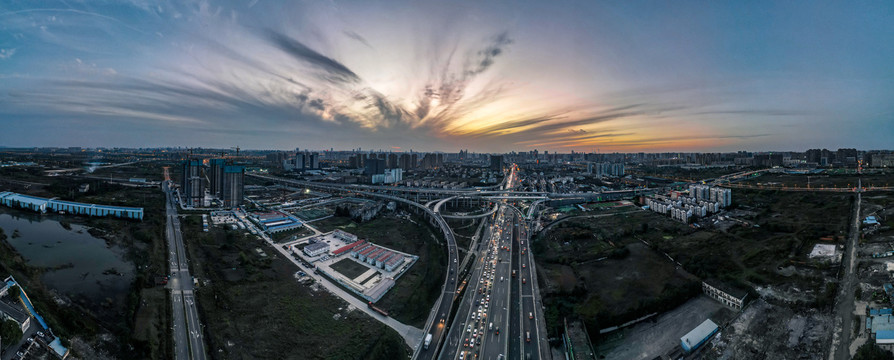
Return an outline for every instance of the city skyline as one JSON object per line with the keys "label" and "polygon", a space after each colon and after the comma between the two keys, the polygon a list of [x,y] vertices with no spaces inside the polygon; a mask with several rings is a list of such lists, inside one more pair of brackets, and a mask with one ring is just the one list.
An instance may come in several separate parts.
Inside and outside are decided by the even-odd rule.
{"label": "city skyline", "polygon": [[242,2],[145,3],[137,1],[108,5],[74,3],[0,4],[0,118],[4,119],[0,146],[162,147],[184,145],[262,149],[392,148],[450,152],[465,148],[480,152],[532,151],[587,152],[710,152],[855,148],[868,150],[888,147],[894,130],[893,80],[894,45],[887,40],[894,31],[892,3],[753,3],[745,4],[647,3],[554,5],[540,2],[460,3],[349,2],[281,3],[262,1]]}

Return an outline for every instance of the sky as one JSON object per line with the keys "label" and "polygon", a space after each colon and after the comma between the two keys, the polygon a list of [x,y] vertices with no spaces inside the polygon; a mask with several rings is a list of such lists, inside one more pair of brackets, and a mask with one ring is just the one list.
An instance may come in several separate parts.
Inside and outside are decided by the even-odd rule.
{"label": "sky", "polygon": [[495,152],[540,150],[566,152],[752,151],[852,147],[860,149],[892,148],[894,119],[894,1],[277,1],[263,0],[227,1],[66,0],[54,1],[0,0],[0,146],[156,147],[167,146],[269,149],[382,149]]}

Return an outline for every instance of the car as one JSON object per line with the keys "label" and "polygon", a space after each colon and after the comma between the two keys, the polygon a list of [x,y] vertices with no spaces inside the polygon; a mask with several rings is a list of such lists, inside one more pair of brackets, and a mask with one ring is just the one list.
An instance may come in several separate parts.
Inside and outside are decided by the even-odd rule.
{"label": "car", "polygon": [[498,336],[500,333],[500,329],[498,326],[495,331],[495,332]]}
{"label": "car", "polygon": [[40,337],[44,337],[45,336],[43,332],[41,331],[37,331],[37,335]]}
{"label": "car", "polygon": [[523,278],[522,283],[525,284],[526,284],[526,278]]}
{"label": "car", "polygon": [[526,331],[526,342],[530,342],[531,341],[530,332],[531,331]]}
{"label": "car", "polygon": [[464,359],[465,351],[464,351],[462,352],[461,352],[459,356],[459,360],[463,360]]}
{"label": "car", "polygon": [[33,337],[29,337],[28,339],[27,337],[27,342],[30,343],[34,341]]}
{"label": "car", "polygon": [[531,312],[529,312],[529,319],[533,319],[533,313]]}
{"label": "car", "polygon": [[526,268],[526,264],[523,263],[522,266],[522,268]]}
{"label": "car", "polygon": [[467,332],[471,332],[472,330],[472,325],[470,325],[472,324],[468,325],[467,330]]}
{"label": "car", "polygon": [[464,347],[468,347],[469,345],[469,338],[466,338],[464,342]]}

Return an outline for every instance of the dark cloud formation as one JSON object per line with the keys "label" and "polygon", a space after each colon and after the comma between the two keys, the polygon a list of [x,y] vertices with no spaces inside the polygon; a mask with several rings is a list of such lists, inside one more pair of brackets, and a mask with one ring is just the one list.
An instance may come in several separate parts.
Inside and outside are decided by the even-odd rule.
{"label": "dark cloud formation", "polygon": [[310,48],[297,40],[279,32],[268,29],[265,33],[266,38],[274,45],[299,60],[316,66],[326,71],[336,79],[348,82],[356,82],[360,81],[360,77],[341,63]]}
{"label": "dark cloud formation", "polygon": [[494,37],[493,41],[485,48],[477,53],[477,63],[470,69],[466,71],[466,76],[474,76],[482,73],[492,66],[496,57],[503,53],[505,48],[511,44],[512,44],[512,40],[509,38],[508,33],[504,32]]}

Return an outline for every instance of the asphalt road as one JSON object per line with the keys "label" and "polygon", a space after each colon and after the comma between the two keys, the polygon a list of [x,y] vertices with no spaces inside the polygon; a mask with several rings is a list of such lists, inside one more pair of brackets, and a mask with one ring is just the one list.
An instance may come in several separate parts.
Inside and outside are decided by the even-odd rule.
{"label": "asphalt road", "polygon": [[[496,359],[500,354],[504,354],[507,341],[508,315],[508,285],[510,275],[509,266],[510,258],[503,247],[510,245],[507,233],[508,226],[501,224],[501,212],[498,212],[493,226],[487,231],[476,249],[480,255],[476,259],[469,280],[468,288],[457,311],[456,317],[440,359],[472,359],[475,353],[481,354],[480,359]],[[497,329],[503,330],[497,335]]]}
{"label": "asphalt road", "polygon": [[[839,286],[839,294],[834,309],[834,314],[835,323],[829,358],[833,360],[845,360],[851,358],[850,347],[852,340],[852,333],[855,307],[854,288],[858,285],[855,273],[856,249],[860,233],[860,221],[861,195],[859,191],[853,209],[852,219],[846,251],[842,266],[845,272]],[[861,180],[858,180],[858,188],[862,188]]]}
{"label": "asphalt road", "polygon": [[[451,229],[445,236],[448,249],[448,269],[447,278],[440,297],[435,305],[427,323],[427,333],[432,334],[433,339],[428,347],[423,346],[419,347],[414,357],[416,359],[435,359],[447,329],[447,321],[450,317],[453,303],[457,295],[458,277],[458,256],[455,238]],[[442,229],[449,229],[444,219],[438,214],[433,213],[436,221],[440,224]],[[406,201],[406,200],[394,197],[395,200]]]}
{"label": "asphalt road", "polygon": [[524,359],[539,359],[544,357],[541,350],[541,339],[546,336],[538,324],[542,316],[539,305],[539,294],[536,288],[536,275],[533,264],[533,258],[528,248],[529,242],[528,233],[524,224],[519,218],[522,214],[518,214],[515,221],[517,225],[514,230],[514,239],[519,249],[518,254],[520,267],[519,272],[522,279],[520,284],[519,299],[521,311],[519,322],[520,326],[519,331],[522,336],[519,340],[519,350]]}
{"label": "asphalt road", "polygon": [[167,287],[171,289],[171,294],[173,314],[173,333],[175,348],[175,359],[182,359],[205,360],[206,356],[202,327],[196,307],[194,294],[193,279],[189,272],[189,267],[176,207],[173,198],[169,183],[165,182],[163,186],[166,196],[166,217],[167,223],[166,232],[169,248],[169,262],[171,276]]}

